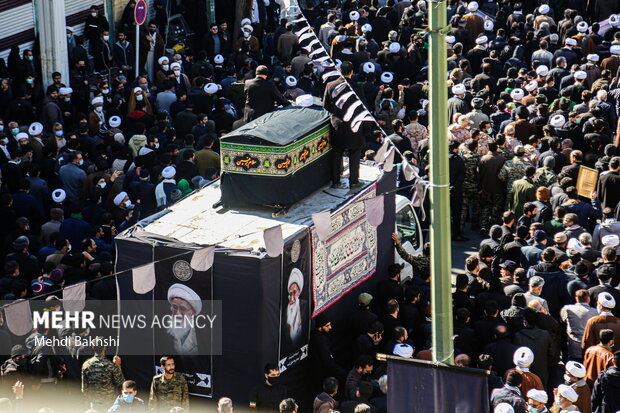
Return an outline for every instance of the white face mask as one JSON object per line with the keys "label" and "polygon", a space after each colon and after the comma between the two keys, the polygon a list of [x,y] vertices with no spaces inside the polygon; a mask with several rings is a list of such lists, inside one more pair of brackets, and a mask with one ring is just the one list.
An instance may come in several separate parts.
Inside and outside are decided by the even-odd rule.
{"label": "white face mask", "polygon": [[132,206],[132,202],[128,199],[129,200],[125,201],[125,206],[126,208],[130,208]]}
{"label": "white face mask", "polygon": [[181,71],[179,70],[174,70],[174,73],[176,77],[180,77]]}
{"label": "white face mask", "polygon": [[97,17],[98,13],[96,12],[92,12],[90,13],[92,17]]}
{"label": "white face mask", "polygon": [[109,35],[104,35],[103,38],[104,41],[108,41],[109,39]]}
{"label": "white face mask", "polygon": [[102,89],[102,93],[106,95],[109,94],[110,90],[111,89],[109,89],[105,88],[107,89]]}
{"label": "white face mask", "polygon": [[71,244],[69,244],[68,247],[67,252],[70,252],[72,247],[71,248]]}
{"label": "white face mask", "polygon": [[106,185],[106,182],[101,182],[97,184],[98,187],[102,189],[104,189]]}
{"label": "white face mask", "polygon": [[155,145],[154,143],[154,147],[157,149],[158,149],[160,145],[158,144],[160,143],[156,143]]}
{"label": "white face mask", "polygon": [[143,99],[143,95],[136,95],[136,100],[138,101],[142,101]]}
{"label": "white face mask", "polygon": [[245,32],[244,30],[243,35],[245,38],[249,38],[251,34],[249,32]]}
{"label": "white face mask", "polygon": [[97,106],[99,107],[95,107],[95,111],[99,112],[99,113],[103,112],[103,107],[101,106]]}
{"label": "white face mask", "polygon": [[568,384],[569,383],[571,383],[571,376],[570,376],[566,374],[563,375],[564,382]]}
{"label": "white face mask", "polygon": [[164,71],[168,71],[169,69],[169,64],[164,64],[163,66],[162,64],[162,68]]}

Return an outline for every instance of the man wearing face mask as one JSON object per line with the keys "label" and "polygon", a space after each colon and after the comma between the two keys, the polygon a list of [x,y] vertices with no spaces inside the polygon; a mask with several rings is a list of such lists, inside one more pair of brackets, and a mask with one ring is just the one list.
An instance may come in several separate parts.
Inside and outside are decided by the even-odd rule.
{"label": "man wearing face mask", "polygon": [[182,92],[188,92],[191,88],[191,84],[187,75],[183,74],[181,64],[177,62],[170,64],[173,74],[174,75],[170,77],[175,83],[176,90]]}
{"label": "man wearing face mask", "polygon": [[532,389],[526,393],[527,398],[527,402],[528,408],[527,413],[547,413],[549,412],[546,406],[548,399],[547,393],[544,390]]}
{"label": "man wearing face mask", "polygon": [[144,401],[137,397],[138,390],[136,382],[132,380],[123,381],[121,393],[116,399],[113,405],[108,409],[108,413],[117,412],[145,412]]}
{"label": "man wearing face mask", "polygon": [[165,90],[165,82],[170,74],[170,61],[167,56],[163,56],[158,59],[158,64],[160,68],[156,71],[155,83],[157,87],[157,91],[161,91]]}
{"label": "man wearing face mask", "polygon": [[75,70],[71,70],[70,85],[73,90],[73,94],[72,97],[76,106],[81,108],[86,107],[89,99],[90,92],[87,69],[86,64],[86,60],[78,60],[75,65]]}
{"label": "man wearing face mask", "polygon": [[101,72],[105,72],[109,70],[113,65],[113,60],[112,49],[110,45],[110,38],[108,30],[103,30],[101,34],[93,41],[93,47],[94,67],[96,71]]}
{"label": "man wearing face mask", "polygon": [[76,201],[79,200],[81,190],[83,186],[83,183],[86,178],[86,173],[79,167],[85,163],[80,152],[72,152],[67,155],[67,164],[63,165],[59,170],[59,176],[63,184],[64,189],[68,198],[72,201]]}
{"label": "man wearing face mask", "polygon": [[250,397],[250,408],[256,408],[258,412],[275,412],[279,411],[279,403],[287,397],[287,391],[285,387],[279,383],[280,372],[277,365],[269,363],[265,366],[264,371],[265,380],[255,387]]}
{"label": "man wearing face mask", "polygon": [[98,96],[92,99],[91,103],[93,107],[93,111],[88,115],[88,131],[90,136],[96,136],[100,131],[101,127],[106,124],[106,120],[103,106],[104,100],[102,96]]}
{"label": "man wearing face mask", "polygon": [[[615,337],[620,337],[620,318],[613,316],[612,311],[616,306],[616,301],[610,292],[605,291],[599,293],[597,297],[597,309],[600,314],[588,320],[584,332],[581,345],[584,352],[590,347],[596,345],[601,331],[605,329],[609,329],[613,331]],[[614,345],[614,349],[619,347]]]}
{"label": "man wearing face mask", "polygon": [[578,400],[578,395],[573,388],[565,384],[561,384],[553,391],[555,399],[554,404],[549,411],[552,413],[568,412],[572,411],[579,412],[577,408],[574,403]]}
{"label": "man wearing face mask", "polygon": [[23,346],[18,344],[13,346],[10,353],[10,358],[3,362],[3,363],[0,367],[0,373],[5,383],[14,383],[17,381],[25,382],[28,374],[27,368],[28,354],[28,350]]}
{"label": "man wearing face mask", "polygon": [[107,20],[104,16],[99,14],[99,7],[96,5],[92,5],[89,9],[89,14],[86,19],[84,29],[84,36],[89,42],[89,53],[94,56],[94,46],[104,31],[109,31],[109,25]]}
{"label": "man wearing face mask", "polygon": [[577,393],[578,397],[577,401],[574,403],[575,405],[581,413],[592,413],[591,404],[591,392],[585,380],[586,372],[586,367],[581,363],[573,361],[567,361],[564,376],[563,376],[565,384],[571,387]]}

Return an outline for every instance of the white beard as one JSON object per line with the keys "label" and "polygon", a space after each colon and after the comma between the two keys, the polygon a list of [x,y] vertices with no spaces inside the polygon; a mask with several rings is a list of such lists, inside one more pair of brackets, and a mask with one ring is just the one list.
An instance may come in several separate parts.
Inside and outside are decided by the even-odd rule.
{"label": "white beard", "polygon": [[301,335],[301,315],[299,299],[295,301],[297,302],[293,305],[288,304],[287,311],[287,325],[289,329],[289,334],[291,339],[294,343],[298,341]]}
{"label": "white beard", "polygon": [[185,327],[173,328],[171,327],[167,329],[168,336],[169,334],[173,340],[174,349],[178,354],[187,355],[194,355],[198,354],[198,347],[195,330],[189,326]]}

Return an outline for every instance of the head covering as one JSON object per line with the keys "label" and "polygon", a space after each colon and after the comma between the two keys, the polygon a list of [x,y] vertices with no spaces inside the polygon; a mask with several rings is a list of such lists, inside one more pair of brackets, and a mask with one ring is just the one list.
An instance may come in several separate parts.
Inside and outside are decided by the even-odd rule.
{"label": "head covering", "polygon": [[481,98],[476,97],[478,98],[473,98],[471,103],[473,108],[475,109],[479,109],[483,107],[484,105],[484,100]]}
{"label": "head covering", "polygon": [[103,105],[104,101],[102,96],[96,96],[98,97],[94,97],[91,101],[91,105],[94,106]]}
{"label": "head covering", "polygon": [[493,31],[494,29],[494,24],[492,20],[485,20],[484,23],[484,30],[487,31]]}
{"label": "head covering", "polygon": [[531,92],[537,89],[538,85],[539,84],[535,81],[532,81],[525,85],[525,87],[526,91]]}
{"label": "head covering", "polygon": [[542,390],[534,389],[532,389],[527,392],[527,398],[530,399],[534,400],[540,403],[546,404],[548,400],[548,396],[546,392]]}
{"label": "head covering", "polygon": [[354,10],[350,12],[349,15],[350,20],[355,21],[357,21],[360,17],[360,15],[358,11]]}
{"label": "head covering", "polygon": [[595,54],[588,54],[587,56],[587,60],[593,62],[598,62],[600,59],[599,55]]}
{"label": "head covering", "polygon": [[163,65],[163,62],[168,61],[169,63],[169,58],[167,56],[163,56],[158,59],[158,63],[161,65]]}
{"label": "head covering", "polygon": [[109,122],[110,127],[115,128],[119,127],[120,126],[122,122],[120,117],[115,115],[110,118],[108,122]]}
{"label": "head covering", "polygon": [[15,239],[12,244],[14,249],[19,250],[23,250],[24,248],[28,248],[29,244],[29,238],[24,235],[22,235]]}
{"label": "head covering", "polygon": [[371,32],[372,30],[372,26],[369,24],[367,23],[363,25],[361,29],[363,33]]}
{"label": "head covering", "polygon": [[565,45],[570,46],[575,46],[577,45],[577,41],[574,39],[569,37],[565,39]]}
{"label": "head covering", "polygon": [[620,54],[620,45],[612,45],[610,48],[610,53],[613,54]]}
{"label": "head covering", "polygon": [[17,357],[19,356],[28,355],[28,351],[25,346],[19,344],[12,346],[10,354],[11,358]]}
{"label": "head covering", "polygon": [[65,95],[73,93],[73,89],[69,87],[63,87],[59,88],[59,94],[61,95]]}
{"label": "head covering", "polygon": [[392,83],[394,75],[390,72],[385,72],[381,74],[380,78],[381,82],[388,84]]}
{"label": "head covering", "polygon": [[536,230],[533,237],[536,242],[541,242],[547,239],[547,236],[545,231],[543,230]]}
{"label": "head covering", "polygon": [[188,302],[192,306],[196,313],[200,313],[202,307],[202,303],[200,298],[198,294],[193,290],[187,286],[179,283],[175,283],[168,290],[167,299],[171,304],[173,298],[180,298]]}
{"label": "head covering", "polygon": [[565,232],[559,232],[555,234],[553,239],[554,241],[555,242],[559,244],[566,242],[568,238]]}
{"label": "head covering", "polygon": [[453,36],[446,36],[446,43],[450,44],[451,45],[455,43],[456,42],[456,38]]}
{"label": "head covering", "polygon": [[314,318],[315,322],[315,328],[317,328],[317,329],[322,327],[329,323],[330,321],[327,316],[323,313],[321,313]]}
{"label": "head covering", "polygon": [[578,362],[574,361],[568,361],[566,365],[566,371],[567,371],[573,376],[577,378],[581,378],[585,377],[586,373],[586,369],[584,365]]}
{"label": "head covering", "polygon": [[390,53],[394,53],[393,54],[397,53],[401,50],[401,46],[400,43],[396,42],[392,42],[391,44],[390,42],[389,49]]}
{"label": "head covering", "polygon": [[176,173],[176,169],[172,166],[168,166],[162,170],[162,177],[166,179],[169,179],[174,177]]}
{"label": "head covering", "polygon": [[298,286],[300,291],[303,290],[304,285],[304,281],[302,272],[298,269],[297,268],[293,268],[290,274],[287,285],[287,289],[290,289],[291,286],[294,282]]}
{"label": "head covering", "polygon": [[552,116],[549,122],[551,126],[558,128],[559,128],[563,127],[566,122],[566,120],[563,115],[559,114],[555,114],[557,115]]}
{"label": "head covering", "polygon": [[186,179],[181,179],[177,184],[178,189],[181,191],[182,196],[185,196],[192,192],[192,190],[189,183]]}
{"label": "head covering", "polygon": [[475,40],[475,43],[478,45],[482,45],[488,43],[488,37],[485,35],[480,35],[482,36],[478,36]]}
{"label": "head covering", "polygon": [[124,135],[123,134],[119,132],[114,135],[114,140],[119,143],[124,143],[125,141]]}
{"label": "head covering", "polygon": [[567,385],[563,384],[560,384],[557,389],[559,394],[559,395],[566,399],[572,403],[576,402],[578,399],[578,395],[575,390],[571,387]]}
{"label": "head covering", "polygon": [[619,26],[620,24],[620,19],[618,15],[617,14],[613,14],[609,16],[608,20],[611,26]]}
{"label": "head covering", "polygon": [[50,273],[50,278],[54,283],[58,283],[63,280],[64,276],[64,270],[59,268],[54,268]]}
{"label": "head covering", "polygon": [[62,203],[66,198],[66,192],[62,189],[59,188],[59,189],[54,190],[52,193],[52,198],[55,203]]}
{"label": "head covering", "polygon": [[214,57],[214,63],[220,65],[218,64],[222,64],[224,61],[224,57],[220,54],[219,54]]}
{"label": "head covering", "polygon": [[218,88],[217,84],[210,82],[212,83],[207,83],[204,87],[204,91],[208,94],[213,94],[217,93],[219,89]]}
{"label": "head covering", "polygon": [[251,34],[253,31],[253,27],[251,25],[247,24],[242,27],[243,32],[244,31],[248,30]]}
{"label": "head covering", "polygon": [[511,272],[513,272],[518,266],[515,261],[510,260],[506,260],[501,264],[500,265],[501,268],[504,268]]}
{"label": "head covering", "polygon": [[133,93],[136,94],[142,91],[142,88],[138,86],[136,86],[135,88],[134,86]]}
{"label": "head covering", "polygon": [[170,65],[170,69],[173,70],[176,68],[182,69],[180,68],[182,68],[180,63],[179,62],[175,62]]}
{"label": "head covering", "polygon": [[309,107],[313,105],[314,103],[314,98],[312,95],[308,94],[304,94],[297,97],[295,101],[296,105],[303,107]]}
{"label": "head covering", "polygon": [[609,293],[607,292],[601,292],[597,297],[598,303],[603,307],[607,309],[611,309],[615,308],[616,304],[614,297]]}
{"label": "head covering", "polygon": [[375,65],[371,62],[365,62],[362,67],[363,72],[366,73],[374,73],[375,71]]}
{"label": "head covering", "polygon": [[575,238],[571,238],[568,242],[567,247],[568,249],[573,250],[579,252],[584,252],[585,250],[585,246]]}
{"label": "head covering", "polygon": [[472,12],[472,13],[477,11],[479,6],[478,7],[478,3],[475,1],[471,1],[467,6],[468,11]]}
{"label": "head covering", "polygon": [[465,85],[461,84],[457,84],[452,87],[452,93],[455,95],[465,94],[466,89]]}
{"label": "head covering", "polygon": [[72,33],[74,33],[74,31],[73,27],[69,26],[66,26],[66,31],[68,31]]}
{"label": "head covering", "polygon": [[524,97],[524,93],[522,89],[518,88],[514,88],[510,93],[511,98],[514,100],[519,100],[523,98]]}
{"label": "head covering", "polygon": [[550,7],[546,4],[542,4],[538,9],[538,12],[541,14],[546,14],[550,11]]}
{"label": "head covering", "polygon": [[620,239],[618,235],[612,234],[608,234],[610,235],[606,235],[601,238],[601,242],[603,246],[610,246],[615,247],[619,245],[620,243]]}
{"label": "head covering", "polygon": [[44,131],[42,130],[44,129],[42,124],[38,122],[33,122],[29,127],[28,132],[31,136],[35,136],[40,134]]}
{"label": "head covering", "polygon": [[516,366],[523,368],[528,368],[533,363],[534,359],[534,354],[530,348],[524,346],[518,348],[513,355],[513,361]]}
{"label": "head covering", "polygon": [[251,24],[251,20],[249,18],[245,18],[241,20],[240,25],[242,27],[246,25],[250,25]]}
{"label": "head covering", "polygon": [[291,87],[295,87],[297,84],[297,79],[295,78],[296,77],[291,75],[286,77],[286,82],[287,86]]}
{"label": "head covering", "polygon": [[370,305],[371,301],[372,301],[373,297],[371,294],[367,293],[362,293],[358,295],[358,304],[363,305],[361,306],[366,306]]}
{"label": "head covering", "polygon": [[549,68],[545,65],[541,65],[536,68],[536,73],[541,76],[546,76],[549,72]]}
{"label": "head covering", "polygon": [[393,353],[396,355],[400,357],[407,358],[411,358],[413,355],[414,350],[413,347],[408,344],[404,343],[398,343],[394,346]]}
{"label": "head covering", "polygon": [[113,201],[116,206],[120,206],[120,205],[124,200],[126,196],[127,198],[127,193],[124,191],[122,191],[115,196]]}
{"label": "head covering", "polygon": [[583,21],[582,21],[577,24],[577,29],[580,33],[584,33],[588,30],[588,26],[587,22]]}
{"label": "head covering", "polygon": [[498,404],[495,408],[493,412],[496,413],[515,413],[513,407],[509,404],[505,402],[503,402]]}
{"label": "head covering", "polygon": [[583,80],[587,78],[587,75],[585,71],[579,70],[574,73],[574,78],[578,80]]}

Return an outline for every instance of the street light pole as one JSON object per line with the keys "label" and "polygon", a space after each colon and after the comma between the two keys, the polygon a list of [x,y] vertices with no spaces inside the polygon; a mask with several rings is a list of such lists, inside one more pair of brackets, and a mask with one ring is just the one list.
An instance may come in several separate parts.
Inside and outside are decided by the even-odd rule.
{"label": "street light pole", "polygon": [[430,233],[431,255],[432,345],[433,361],[453,364],[453,329],[451,287],[451,247],[449,170],[447,129],[448,125],[447,112],[447,59],[444,27],[447,23],[446,5],[445,0],[430,0],[428,5],[429,15],[430,47],[429,67],[430,105],[430,169],[431,229]]}

